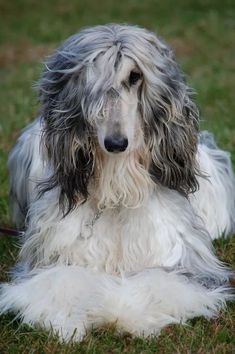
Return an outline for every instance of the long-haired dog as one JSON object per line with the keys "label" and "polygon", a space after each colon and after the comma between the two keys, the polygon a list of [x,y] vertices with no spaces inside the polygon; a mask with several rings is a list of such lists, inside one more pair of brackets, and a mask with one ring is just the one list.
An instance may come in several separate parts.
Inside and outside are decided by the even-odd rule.
{"label": "long-haired dog", "polygon": [[40,116],[21,134],[9,157],[10,182],[14,222],[19,226],[26,225],[18,263],[11,283],[1,285],[0,312],[15,311],[23,322],[54,330],[63,338],[81,340],[88,329],[110,322],[116,322],[117,329],[140,335],[156,334],[167,324],[183,322],[196,316],[210,317],[216,314],[230,296],[228,289],[229,271],[213,254],[211,239],[234,232],[235,218],[234,178],[229,155],[216,146],[211,135],[206,132],[199,133],[199,119],[197,107],[192,99],[192,93],[168,46],[152,33],[144,29],[132,26],[112,24],[85,29],[71,37],[47,60],[44,71],[38,85],[41,108]]}

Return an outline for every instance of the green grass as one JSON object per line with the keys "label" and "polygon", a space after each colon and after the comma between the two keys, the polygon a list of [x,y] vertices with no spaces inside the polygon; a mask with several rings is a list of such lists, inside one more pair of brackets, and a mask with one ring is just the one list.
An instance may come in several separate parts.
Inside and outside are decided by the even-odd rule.
{"label": "green grass", "polygon": [[[135,0],[116,1],[104,0],[72,0],[68,1],[62,0],[39,1],[35,0],[16,0],[12,1],[0,0],[1,29],[0,34],[0,201],[0,225],[9,224],[7,172],[6,167],[7,155],[20,129],[33,119],[38,109],[36,95],[32,88],[32,83],[39,77],[41,60],[67,36],[77,31],[83,26],[113,22],[127,22],[141,25],[156,31],[170,43],[175,50],[179,61],[187,75],[190,83],[197,92],[196,99],[201,110],[202,127],[213,131],[220,146],[231,152],[233,161],[235,164],[235,101],[234,97],[235,83],[235,51],[234,47],[235,29],[235,2],[227,0],[202,0],[198,1],[188,0],[173,1]],[[0,320],[0,353],[138,353],[235,353],[234,326],[234,306],[230,303],[226,310],[222,311],[219,318],[209,321],[199,318],[189,322],[187,326],[170,326],[162,331],[159,337],[146,340],[139,338],[131,338],[128,334],[119,336],[112,327],[91,332],[81,344],[62,344],[55,338],[50,337],[46,332],[20,325],[18,321],[12,322],[13,315],[2,316]],[[9,267],[15,263],[18,251],[14,240],[3,236],[0,240],[0,281],[7,280]],[[235,238],[214,242],[218,257],[235,266]]]}

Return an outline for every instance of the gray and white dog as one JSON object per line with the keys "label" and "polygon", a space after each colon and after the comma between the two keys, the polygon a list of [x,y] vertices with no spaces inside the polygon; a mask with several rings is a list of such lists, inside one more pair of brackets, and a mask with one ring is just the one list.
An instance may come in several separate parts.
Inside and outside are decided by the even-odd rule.
{"label": "gray and white dog", "polygon": [[19,314],[23,322],[55,330],[64,339],[81,340],[88,329],[116,321],[117,328],[138,335],[157,334],[166,324],[183,322],[196,316],[213,317],[230,297],[227,284],[230,272],[213,254],[211,239],[233,233],[235,223],[235,204],[234,179],[229,154],[219,149],[208,132],[199,132],[199,117],[197,108],[192,99],[192,91],[188,86],[170,48],[153,33],[135,26],[113,24],[85,29],[66,40],[48,59],[38,86],[41,109],[39,117],[23,131],[9,157],[10,181],[14,223],[26,228],[18,263],[12,282],[1,286],[0,312],[13,311]]}

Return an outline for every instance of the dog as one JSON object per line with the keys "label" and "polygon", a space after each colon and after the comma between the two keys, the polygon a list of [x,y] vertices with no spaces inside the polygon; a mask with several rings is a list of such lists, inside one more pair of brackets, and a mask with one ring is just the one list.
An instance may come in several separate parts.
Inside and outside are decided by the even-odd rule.
{"label": "dog", "polygon": [[84,29],[66,40],[46,61],[44,70],[37,86],[41,108],[37,119],[24,130],[9,156],[10,189],[13,222],[19,227],[25,227],[18,262],[14,270],[11,282],[1,285],[0,306],[1,314],[10,311],[17,313],[24,323],[41,326],[58,334],[62,340],[82,340],[87,331],[114,321],[118,331],[127,331],[135,335],[155,335],[166,325],[183,322],[196,316],[214,317],[231,296],[228,285],[230,271],[213,253],[212,240],[222,235],[227,236],[235,231],[235,179],[228,153],[218,148],[211,133],[199,131],[199,113],[193,98],[193,91],[188,85],[171,49],[153,33],[137,26],[110,24]]}

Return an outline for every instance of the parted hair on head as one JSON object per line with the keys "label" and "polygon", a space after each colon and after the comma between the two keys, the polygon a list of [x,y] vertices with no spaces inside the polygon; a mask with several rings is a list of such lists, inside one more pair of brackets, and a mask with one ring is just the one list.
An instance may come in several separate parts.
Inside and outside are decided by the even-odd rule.
{"label": "parted hair on head", "polygon": [[[149,177],[151,183],[165,186],[187,195],[197,189],[196,175],[198,171],[195,159],[197,145],[198,123],[198,110],[192,99],[192,91],[187,84],[170,48],[153,33],[145,29],[128,25],[109,24],[84,29],[69,38],[47,59],[42,76],[38,83],[39,97],[41,104],[41,114],[44,124],[44,138],[48,159],[51,163],[53,173],[42,185],[43,192],[58,187],[60,191],[61,201],[69,211],[74,208],[78,200],[86,200],[89,196],[89,187],[93,176],[97,184],[97,168],[112,160],[131,176],[132,164],[135,164],[136,181],[130,179],[131,183],[139,184],[139,189],[144,178],[137,178],[138,173]],[[117,181],[113,199],[120,203],[127,199],[129,185],[124,183],[125,192],[118,191]],[[112,180],[109,185],[116,185]]]}

